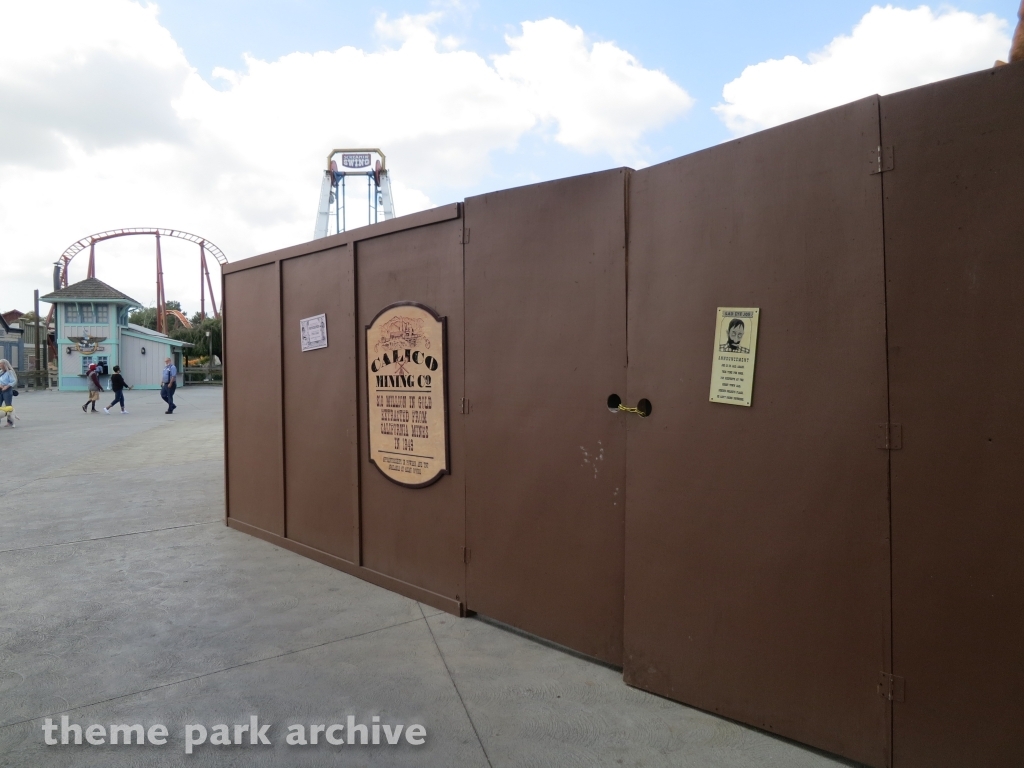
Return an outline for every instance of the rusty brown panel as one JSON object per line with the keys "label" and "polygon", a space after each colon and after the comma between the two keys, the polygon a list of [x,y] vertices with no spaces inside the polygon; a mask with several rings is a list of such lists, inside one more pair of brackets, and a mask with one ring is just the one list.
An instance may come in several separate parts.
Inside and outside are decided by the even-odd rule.
{"label": "rusty brown panel", "polygon": [[275,261],[282,261],[292,258],[403,230],[432,225],[436,223],[458,218],[460,214],[460,203],[450,203],[436,208],[410,214],[314,240],[232,262],[222,266],[223,273],[228,274]]}
{"label": "rusty brown panel", "polygon": [[277,263],[273,263],[224,276],[225,360],[230,358],[229,371],[225,384],[227,464],[228,517],[278,535],[284,535],[284,502],[280,370],[281,365],[279,280]]}
{"label": "rusty brown panel", "polygon": [[1024,758],[1024,522],[1024,411],[1019,390],[1024,373],[1018,318],[1024,297],[1024,64],[1016,64],[885,97],[882,101],[882,142],[893,147],[894,169],[884,175],[891,419],[902,426],[902,448],[892,452],[893,590],[894,673],[905,679],[905,701],[894,705],[894,762],[899,768],[978,765],[1017,766]]}
{"label": "rusty brown panel", "polygon": [[609,394],[625,395],[625,170],[616,170],[479,196],[466,200],[466,323],[468,476],[467,480],[468,608],[613,664],[621,664],[625,437],[624,419],[607,411]]}
{"label": "rusty brown panel", "polygon": [[[465,538],[465,450],[460,405],[464,392],[462,245],[462,220],[458,219],[358,242],[356,246],[360,429],[362,565],[371,570],[460,602],[464,600],[465,569],[462,554]],[[388,480],[369,460],[365,369],[365,328],[382,308],[403,300],[421,303],[447,319],[448,420],[451,473],[426,488],[407,488]]]}
{"label": "rusty brown panel", "polygon": [[236,520],[230,519],[228,523],[229,527],[257,537],[281,547],[363,580],[462,618],[465,614],[463,603],[417,586],[354,564],[348,560],[336,557],[318,548],[310,547],[295,541],[275,535]]}
{"label": "rusty brown panel", "polygon": [[[347,245],[282,261],[282,327],[284,375],[284,418],[286,485],[286,530],[288,538],[355,563],[357,557],[358,487],[358,451],[356,381],[356,337],[354,272]],[[302,352],[300,336],[300,319],[326,313],[328,347]]]}
{"label": "rusty brown panel", "polygon": [[[880,672],[888,671],[889,627],[888,457],[876,444],[877,427],[887,416],[881,177],[870,173],[869,153],[878,147],[878,103],[871,98],[632,174],[630,201],[628,401],[651,400],[651,417],[626,416],[628,445],[624,677],[629,684],[878,767],[889,761],[890,707],[876,690]],[[717,306],[760,308],[752,407],[709,403]]]}

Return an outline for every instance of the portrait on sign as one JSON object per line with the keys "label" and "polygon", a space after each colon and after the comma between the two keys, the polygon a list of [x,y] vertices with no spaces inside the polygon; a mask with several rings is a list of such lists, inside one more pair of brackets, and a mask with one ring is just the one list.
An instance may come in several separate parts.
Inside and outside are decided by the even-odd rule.
{"label": "portrait on sign", "polygon": [[428,307],[412,302],[404,302],[384,307],[366,328],[366,349],[369,445],[369,459],[389,480],[410,487],[423,487],[433,483],[449,472],[446,372],[446,321]]}

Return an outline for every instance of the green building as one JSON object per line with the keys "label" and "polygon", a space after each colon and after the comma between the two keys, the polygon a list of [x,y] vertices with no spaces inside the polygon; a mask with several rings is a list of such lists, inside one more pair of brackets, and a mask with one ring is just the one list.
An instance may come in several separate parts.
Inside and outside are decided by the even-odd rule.
{"label": "green building", "polygon": [[114,365],[119,365],[123,376],[129,385],[143,389],[159,389],[165,358],[172,358],[178,370],[178,386],[183,382],[181,359],[183,349],[187,344],[147,328],[127,322],[131,308],[142,307],[140,303],[95,278],[89,278],[40,298],[55,305],[57,358],[59,389],[63,391],[84,391],[88,389],[86,374],[91,363],[98,365],[105,388]]}

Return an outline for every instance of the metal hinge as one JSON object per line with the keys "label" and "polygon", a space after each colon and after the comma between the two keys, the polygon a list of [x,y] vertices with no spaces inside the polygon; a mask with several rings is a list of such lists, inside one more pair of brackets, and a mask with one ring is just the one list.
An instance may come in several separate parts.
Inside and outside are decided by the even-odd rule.
{"label": "metal hinge", "polygon": [[904,678],[889,673],[881,672],[879,675],[879,680],[877,688],[879,695],[889,701],[898,702],[904,702],[905,694],[905,682]]}
{"label": "metal hinge", "polygon": [[459,243],[464,245],[470,243],[470,228],[466,227],[461,230]]}
{"label": "metal hinge", "polygon": [[464,564],[469,564],[471,561],[471,549],[463,546],[462,551]]}
{"label": "metal hinge", "polygon": [[877,425],[876,440],[876,447],[885,450],[900,450],[902,447],[902,431],[901,424],[882,423]]}
{"label": "metal hinge", "polygon": [[870,174],[878,174],[893,170],[894,166],[894,150],[892,145],[887,146],[879,146],[869,152],[869,156]]}
{"label": "metal hinge", "polygon": [[469,414],[471,411],[471,404],[469,398],[464,397],[460,399],[460,413],[465,414]]}

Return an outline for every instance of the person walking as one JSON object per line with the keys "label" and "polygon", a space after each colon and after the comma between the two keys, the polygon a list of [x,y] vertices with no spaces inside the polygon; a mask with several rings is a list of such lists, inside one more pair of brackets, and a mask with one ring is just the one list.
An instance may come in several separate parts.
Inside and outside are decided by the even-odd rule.
{"label": "person walking", "polygon": [[3,413],[6,417],[6,422],[9,427],[15,427],[13,416],[13,405],[12,400],[15,393],[14,387],[17,383],[17,375],[9,361],[6,359],[0,359],[0,404],[4,409]]}
{"label": "person walking", "polygon": [[114,366],[110,382],[114,395],[114,399],[109,406],[103,408],[104,412],[110,414],[109,408],[111,408],[116,404],[120,404],[121,414],[129,414],[126,409],[123,391],[125,388],[132,389],[126,383],[121,374],[119,366]]}
{"label": "person walking", "polygon": [[83,412],[87,412],[91,403],[93,413],[96,413],[96,404],[99,400],[99,394],[103,389],[99,376],[99,372],[96,364],[90,364],[88,370],[87,376],[88,384],[88,399],[82,407]]}
{"label": "person walking", "polygon": [[173,401],[173,398],[176,387],[176,382],[177,370],[171,358],[169,357],[165,359],[165,367],[163,370],[161,382],[161,397],[168,405],[168,409],[164,412],[167,414],[172,414],[176,407]]}

